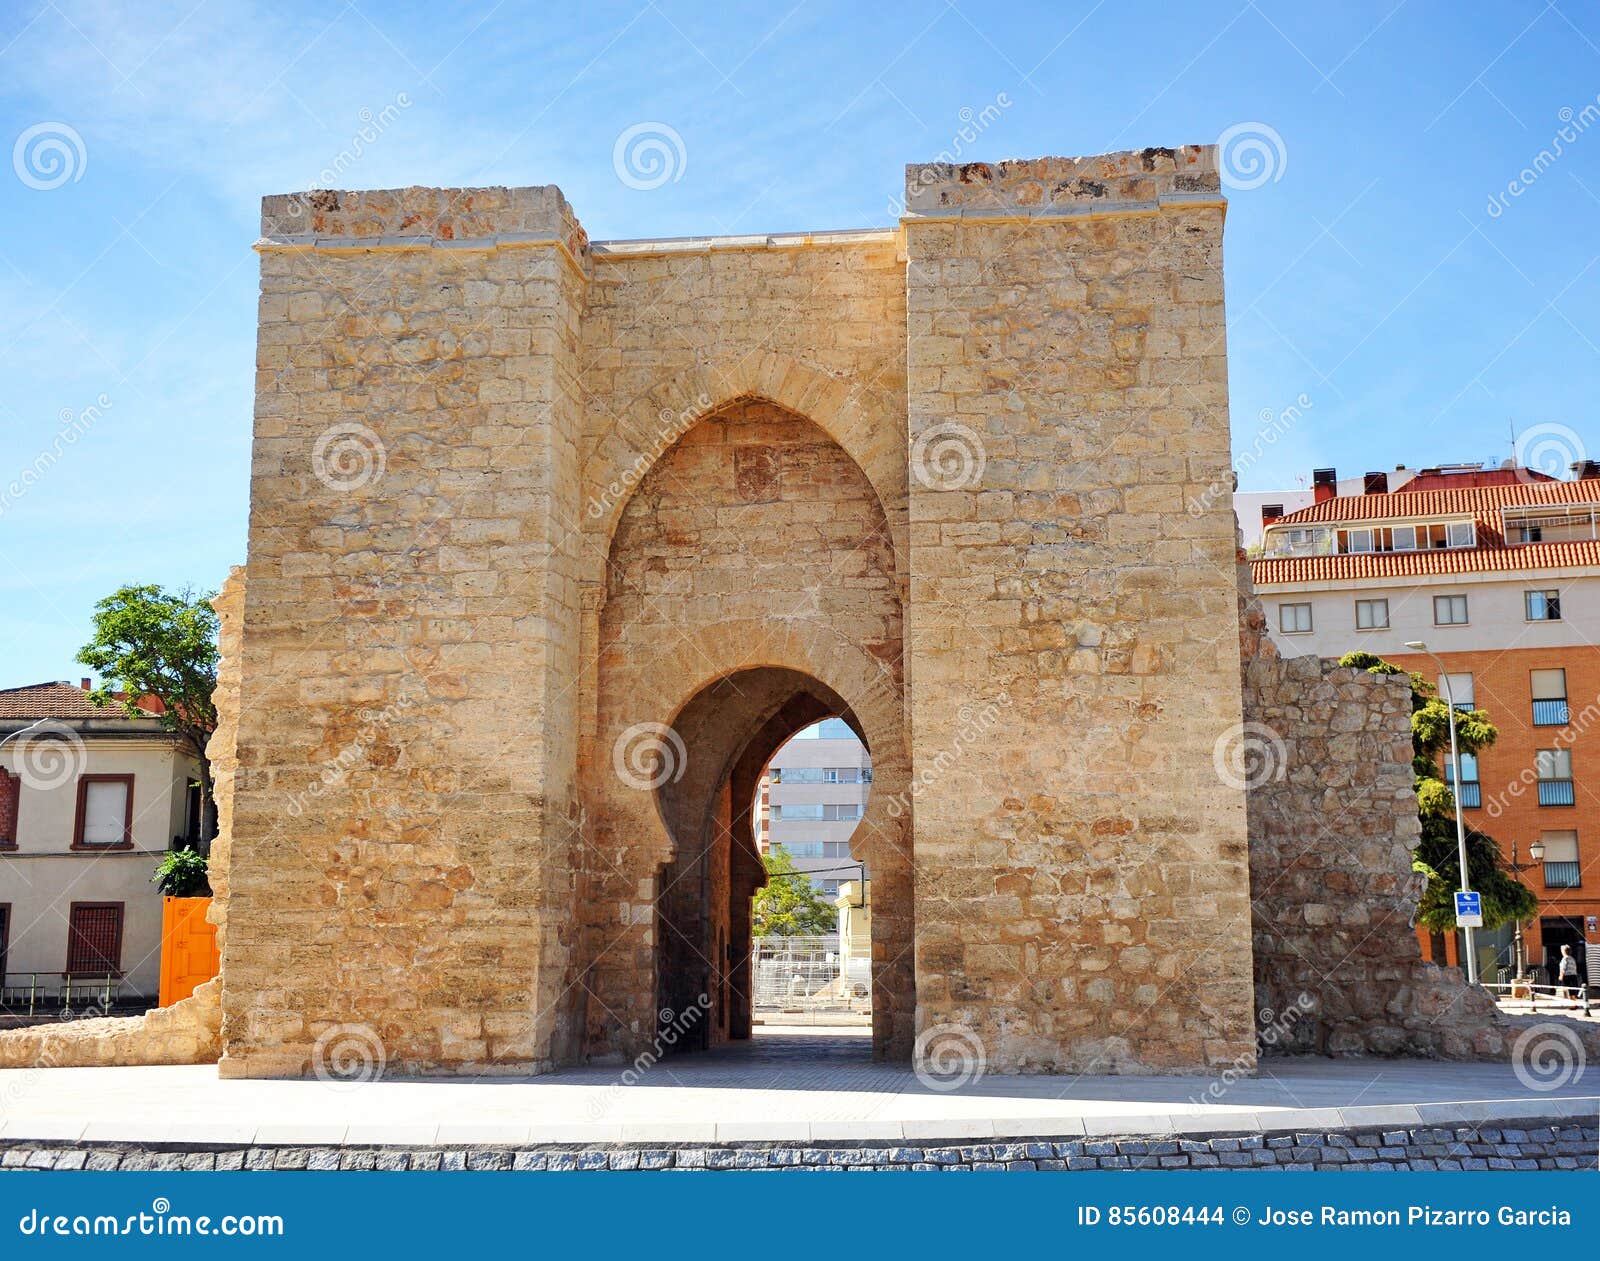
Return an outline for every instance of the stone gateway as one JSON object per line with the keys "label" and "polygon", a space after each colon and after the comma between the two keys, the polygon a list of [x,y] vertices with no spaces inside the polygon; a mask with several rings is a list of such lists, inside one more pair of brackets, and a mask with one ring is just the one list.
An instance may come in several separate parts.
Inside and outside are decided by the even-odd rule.
{"label": "stone gateway", "polygon": [[[524,1073],[659,1053],[664,1030],[704,1046],[750,1035],[750,897],[765,879],[751,833],[752,804],[764,766],[786,739],[821,717],[841,717],[870,748],[875,784],[852,848],[873,875],[873,1052],[884,1059],[935,1058],[951,1038],[992,1072],[1210,1072],[1253,1068],[1263,1007],[1303,1012],[1283,1048],[1471,1054],[1497,1049],[1482,999],[1421,964],[1405,922],[1416,805],[1406,800],[1405,707],[1386,682],[1347,671],[1298,681],[1271,655],[1238,574],[1231,488],[1221,245],[1225,205],[1211,147],[907,169],[907,214],[890,230],[592,244],[556,187],[274,195],[264,201],[258,374],[247,579],[224,594],[226,723],[215,747],[227,801],[213,869],[223,946],[221,1069],[226,1076],[303,1075],[363,1055],[398,1073]],[[1344,742],[1371,761],[1341,770],[1339,808],[1306,785],[1338,707]],[[1317,686],[1324,708],[1303,710],[1285,688]]]}

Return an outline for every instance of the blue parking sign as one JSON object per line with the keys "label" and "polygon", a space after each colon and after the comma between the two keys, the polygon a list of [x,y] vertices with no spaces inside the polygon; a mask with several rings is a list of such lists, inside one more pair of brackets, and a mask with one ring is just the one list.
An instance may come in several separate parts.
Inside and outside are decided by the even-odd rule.
{"label": "blue parking sign", "polygon": [[1474,891],[1457,891],[1454,896],[1456,925],[1461,928],[1482,926],[1481,894]]}

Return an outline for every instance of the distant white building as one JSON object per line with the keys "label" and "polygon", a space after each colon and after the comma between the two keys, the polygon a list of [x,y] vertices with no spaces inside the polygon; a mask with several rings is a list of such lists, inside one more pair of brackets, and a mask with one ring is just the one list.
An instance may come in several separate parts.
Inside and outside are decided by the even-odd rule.
{"label": "distant white building", "polygon": [[841,883],[863,877],[862,865],[851,858],[849,840],[863,814],[871,788],[871,758],[865,746],[843,720],[831,717],[806,729],[786,743],[774,757],[763,782],[764,799],[758,827],[758,845],[762,852],[781,845],[799,870],[812,876],[813,884],[831,900],[838,895]]}
{"label": "distant white building", "polygon": [[121,1001],[155,1000],[159,990],[162,900],[150,877],[166,850],[201,837],[198,764],[175,734],[163,730],[157,718],[130,718],[119,708],[94,706],[84,688],[58,681],[0,691],[0,971],[5,977],[0,1011],[25,1009],[30,993],[55,1001],[70,978],[75,1006],[104,992],[108,978]]}

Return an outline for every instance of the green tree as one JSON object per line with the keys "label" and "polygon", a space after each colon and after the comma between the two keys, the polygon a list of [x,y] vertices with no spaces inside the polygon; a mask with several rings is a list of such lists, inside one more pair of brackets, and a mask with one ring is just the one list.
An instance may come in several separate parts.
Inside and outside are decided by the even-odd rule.
{"label": "green tree", "polygon": [[120,705],[131,717],[143,713],[135,703],[143,696],[156,696],[165,708],[159,719],[163,727],[178,734],[199,764],[203,803],[212,800],[212,777],[204,746],[217,725],[213,694],[216,687],[218,618],[210,602],[214,593],[196,595],[189,589],[170,594],[157,585],[128,585],[118,589],[95,606],[93,638],[80,651],[76,660],[100,673],[102,683],[90,696],[97,706]]}
{"label": "green tree", "polygon": [[[1427,877],[1416,920],[1436,935],[1455,931],[1454,893],[1459,887],[1459,858],[1453,795],[1441,772],[1441,759],[1449,754],[1449,707],[1439,698],[1435,687],[1411,671],[1413,765],[1422,835],[1413,859],[1413,870]],[[1538,898],[1505,868],[1498,843],[1490,836],[1469,826],[1466,831],[1468,873],[1472,889],[1481,893],[1484,927],[1491,928],[1531,918],[1538,910]],[[1475,754],[1495,742],[1499,732],[1485,712],[1477,709],[1456,714],[1457,747],[1462,754]],[[1409,673],[1369,652],[1356,651],[1340,657],[1340,664],[1378,674]]]}
{"label": "green tree", "polygon": [[769,882],[756,893],[753,902],[753,932],[756,937],[825,935],[836,930],[837,911],[816,888],[807,876],[797,871],[791,858],[781,847],[773,847],[763,858]]}

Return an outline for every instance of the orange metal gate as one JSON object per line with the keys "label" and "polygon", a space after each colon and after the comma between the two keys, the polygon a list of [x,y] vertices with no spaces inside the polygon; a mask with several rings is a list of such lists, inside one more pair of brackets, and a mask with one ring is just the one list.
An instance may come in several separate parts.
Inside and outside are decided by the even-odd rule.
{"label": "orange metal gate", "polygon": [[195,988],[218,975],[220,964],[215,927],[206,920],[211,901],[209,897],[164,897],[163,902],[162,948],[159,1004],[166,1007],[192,995]]}

